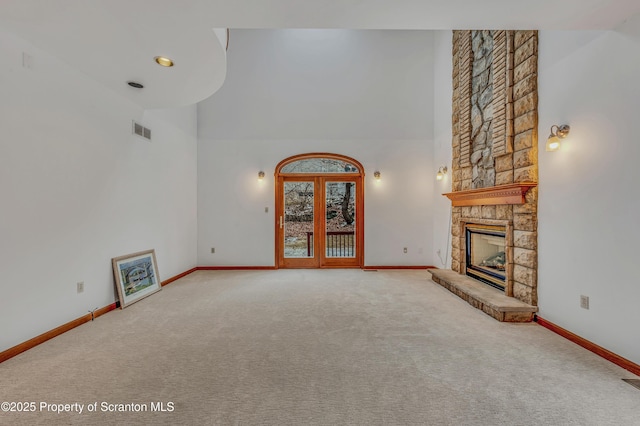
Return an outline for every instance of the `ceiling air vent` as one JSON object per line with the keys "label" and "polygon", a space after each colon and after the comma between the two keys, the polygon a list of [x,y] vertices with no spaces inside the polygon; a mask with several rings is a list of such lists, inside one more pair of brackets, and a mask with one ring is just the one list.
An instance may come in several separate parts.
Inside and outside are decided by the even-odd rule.
{"label": "ceiling air vent", "polygon": [[151,131],[150,129],[145,127],[134,121],[133,122],[133,133],[149,140],[151,140]]}

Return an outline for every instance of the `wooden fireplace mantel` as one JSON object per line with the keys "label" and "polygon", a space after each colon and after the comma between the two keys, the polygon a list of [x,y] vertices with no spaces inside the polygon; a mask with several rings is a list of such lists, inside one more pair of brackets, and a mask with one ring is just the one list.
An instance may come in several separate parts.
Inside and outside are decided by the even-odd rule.
{"label": "wooden fireplace mantel", "polygon": [[538,184],[534,182],[521,182],[517,183],[462,191],[460,191],[442,194],[451,200],[454,207],[463,206],[490,205],[517,204],[524,204],[527,191]]}

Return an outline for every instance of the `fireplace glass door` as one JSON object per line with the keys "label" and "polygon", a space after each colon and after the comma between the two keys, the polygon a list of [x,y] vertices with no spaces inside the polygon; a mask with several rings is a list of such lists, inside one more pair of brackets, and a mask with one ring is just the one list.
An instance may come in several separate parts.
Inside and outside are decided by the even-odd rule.
{"label": "fireplace glass door", "polygon": [[467,224],[466,229],[466,274],[501,290],[504,290],[506,281],[506,249],[505,228],[500,226]]}

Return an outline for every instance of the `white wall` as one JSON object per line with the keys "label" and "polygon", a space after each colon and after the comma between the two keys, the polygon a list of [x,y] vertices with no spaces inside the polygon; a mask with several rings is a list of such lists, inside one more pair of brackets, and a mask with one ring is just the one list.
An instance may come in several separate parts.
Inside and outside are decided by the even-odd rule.
{"label": "white wall", "polygon": [[[640,109],[640,15],[636,15],[616,31],[584,32],[541,31],[539,37],[540,182],[539,187],[539,290],[540,316],[636,363],[640,363],[640,308],[640,282],[636,260],[640,240],[638,184],[640,180],[640,145],[638,141],[638,116]],[[544,144],[552,124],[570,124],[572,131],[557,153],[544,152]],[[590,310],[580,309],[580,295],[590,296]]]}
{"label": "white wall", "polygon": [[[350,156],[363,163],[367,176],[365,186],[365,265],[414,265],[433,264],[432,206],[435,170],[432,161],[433,86],[432,41],[430,32],[421,31],[277,30],[234,30],[231,35],[226,82],[218,92],[198,105],[198,265],[274,265],[274,198],[273,173],[277,163],[288,156],[308,152],[331,152]],[[382,173],[382,181],[376,186],[371,176],[376,169]],[[257,183],[258,170],[266,171],[266,182]],[[210,254],[211,246],[216,248],[216,254]],[[408,254],[401,252],[406,245]]]}
{"label": "white wall", "polygon": [[[141,250],[155,248],[162,280],[194,267],[196,260],[196,178],[196,106],[173,111],[143,111],[32,45],[7,33],[0,32],[0,352],[85,314],[94,308],[107,306],[116,300],[110,258]],[[153,142],[130,134],[133,118],[152,129]],[[22,68],[23,51],[33,56],[33,69]],[[85,292],[77,294],[75,284],[84,280]]]}
{"label": "white wall", "polygon": [[[433,211],[434,229],[433,236],[434,266],[447,269],[451,267],[451,201],[440,194],[451,192],[452,184],[452,124],[451,120],[452,114],[452,31],[434,31],[434,98],[434,167],[446,166],[448,170],[442,181],[435,181],[435,187],[434,198],[431,206]],[[435,178],[434,174],[431,179]]]}

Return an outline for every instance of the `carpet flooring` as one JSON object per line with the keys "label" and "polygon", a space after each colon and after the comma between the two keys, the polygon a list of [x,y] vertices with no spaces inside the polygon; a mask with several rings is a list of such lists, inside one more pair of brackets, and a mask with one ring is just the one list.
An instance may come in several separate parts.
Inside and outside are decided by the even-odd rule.
{"label": "carpet flooring", "polygon": [[100,425],[104,424],[161,425],[640,425],[640,391],[622,380],[638,377],[533,323],[509,324],[497,322],[431,281],[428,271],[281,270],[273,271],[197,271],[125,309],[113,311],[0,364],[0,399],[33,412],[0,412],[0,425]]}

